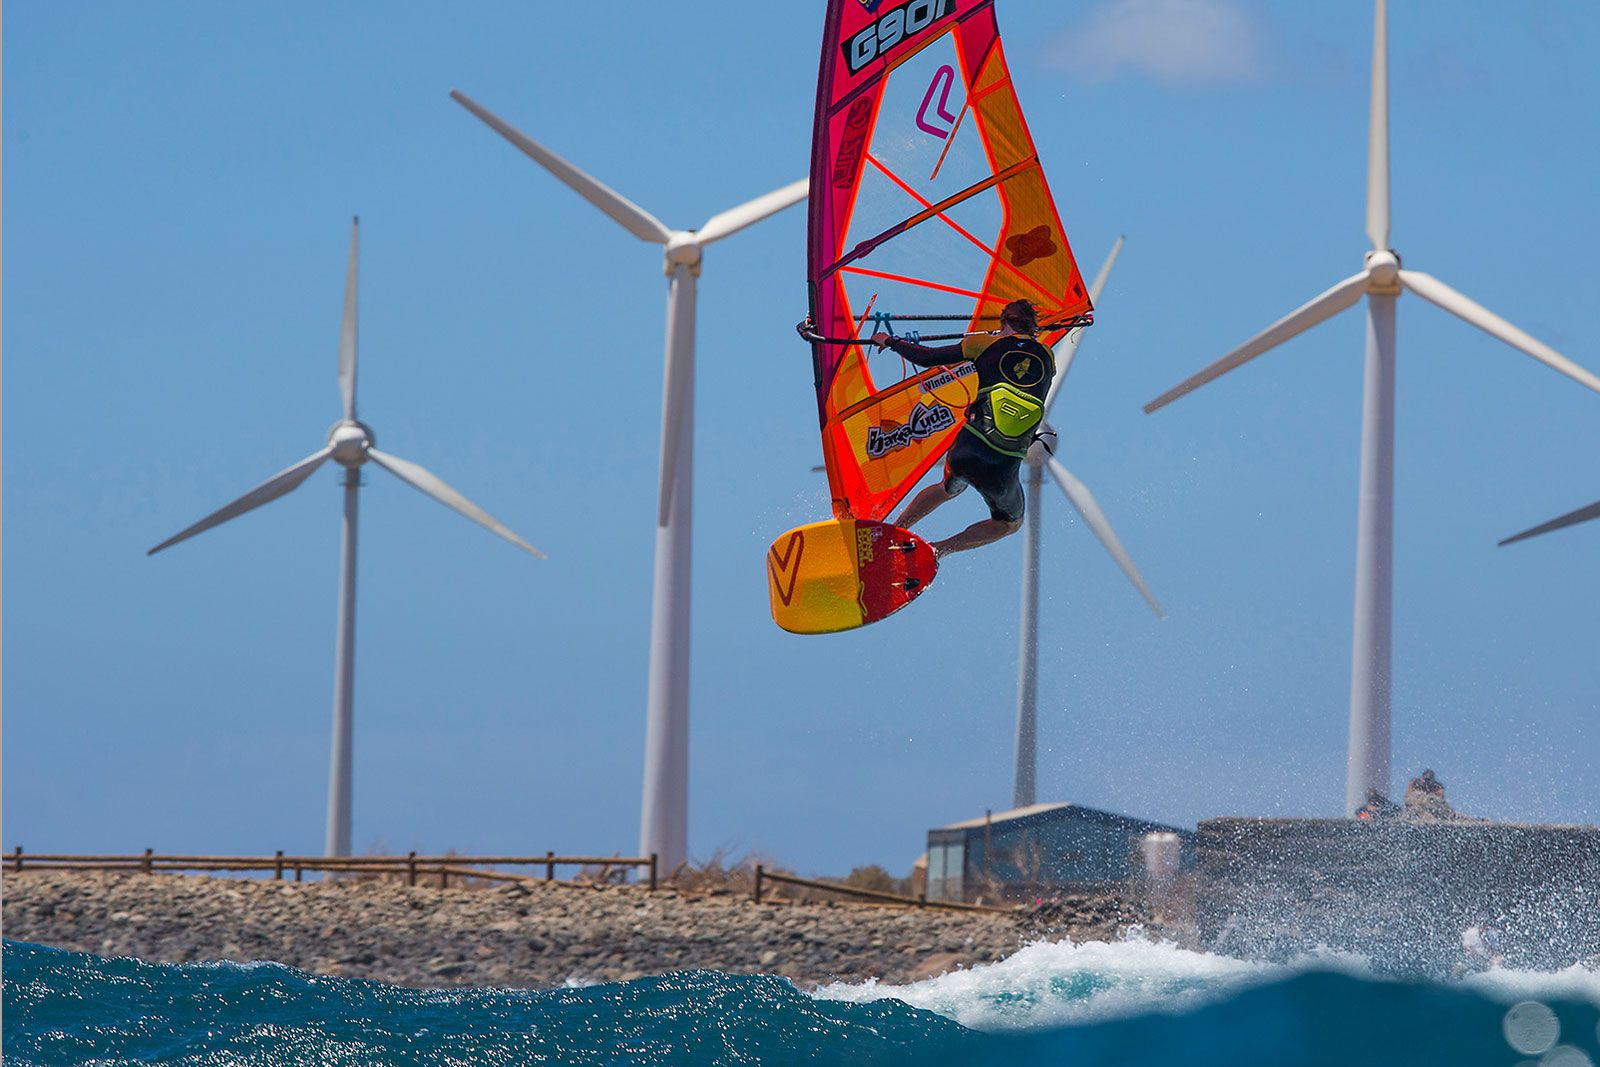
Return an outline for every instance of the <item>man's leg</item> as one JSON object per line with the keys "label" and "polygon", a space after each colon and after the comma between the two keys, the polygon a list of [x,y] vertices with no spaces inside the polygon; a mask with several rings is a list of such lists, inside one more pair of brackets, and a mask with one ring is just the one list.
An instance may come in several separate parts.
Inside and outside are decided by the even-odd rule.
{"label": "man's leg", "polygon": [[943,481],[923,488],[894,521],[894,525],[904,528],[909,528],[956,495],[947,491]]}
{"label": "man's leg", "polygon": [[942,541],[932,544],[936,554],[941,557],[951,553],[973,549],[993,543],[1016,532],[1023,522],[990,518],[973,524],[966,529]]}
{"label": "man's leg", "polygon": [[1020,464],[996,459],[983,453],[976,453],[984,460],[977,469],[964,471],[989,506],[990,517],[973,524],[964,530],[932,546],[938,556],[985,546],[1013,534],[1021,527],[1026,503],[1019,476]]}

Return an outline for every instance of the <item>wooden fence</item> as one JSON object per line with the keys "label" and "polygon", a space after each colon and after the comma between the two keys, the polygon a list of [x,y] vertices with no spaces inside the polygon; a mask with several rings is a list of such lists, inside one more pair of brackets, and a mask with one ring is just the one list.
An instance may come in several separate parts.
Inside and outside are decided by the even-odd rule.
{"label": "wooden fence", "polygon": [[615,867],[647,868],[648,889],[657,889],[658,859],[654,853],[647,857],[558,856],[552,851],[540,856],[420,856],[414,851],[402,856],[323,857],[286,855],[280,850],[270,857],[155,854],[151,848],[137,855],[26,854],[20,845],[4,857],[4,869],[9,872],[32,870],[117,870],[146,872],[203,871],[272,872],[274,880],[282,880],[288,872],[296,882],[302,881],[304,871],[380,874],[405,874],[408,885],[416,885],[419,876],[437,876],[445,887],[451,877],[497,881],[534,881],[535,875],[478,869],[490,866],[544,867],[544,881],[554,881],[556,866],[601,867],[608,872]]}
{"label": "wooden fence", "polygon": [[[148,874],[187,871],[230,872],[270,872],[276,881],[290,875],[299,883],[306,871],[353,874],[404,874],[408,885],[416,886],[419,877],[437,877],[445,887],[451,878],[509,882],[537,880],[535,875],[483,869],[492,866],[544,867],[543,881],[554,881],[557,866],[600,867],[606,871],[616,867],[646,868],[648,889],[655,891],[658,883],[658,857],[559,856],[552,852],[534,856],[425,856],[412,852],[404,856],[331,857],[286,855],[281,849],[272,856],[223,856],[156,854],[151,848],[135,855],[27,854],[20,845],[2,857],[6,872],[37,870],[83,870],[136,871]],[[785,884],[885,904],[908,907],[1002,913],[1013,908],[904,896],[772,872],[757,864],[752,899],[760,904],[767,883]]]}
{"label": "wooden fence", "polygon": [[987,912],[1008,913],[1017,909],[1009,907],[1000,907],[941,900],[928,900],[925,894],[915,897],[911,897],[808,879],[768,871],[761,865],[756,866],[752,899],[757,903],[761,902],[765,882],[774,882],[830,892],[881,903],[910,907]]}

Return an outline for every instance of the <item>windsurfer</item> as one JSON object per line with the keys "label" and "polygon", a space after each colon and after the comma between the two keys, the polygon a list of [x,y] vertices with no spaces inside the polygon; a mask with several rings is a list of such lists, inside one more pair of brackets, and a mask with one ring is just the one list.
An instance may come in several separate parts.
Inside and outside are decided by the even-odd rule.
{"label": "windsurfer", "polygon": [[973,362],[979,383],[976,397],[968,409],[966,424],[948,451],[943,481],[922,489],[894,522],[908,528],[972,484],[989,506],[991,516],[932,546],[938,555],[981,547],[1010,535],[1020,529],[1026,503],[1019,476],[1020,466],[1035,437],[1056,367],[1050,349],[1037,340],[1037,312],[1028,300],[1014,300],[1001,310],[999,335],[973,335],[952,346],[929,347],[879,331],[871,340],[880,350],[887,347],[914,365],[926,368]]}

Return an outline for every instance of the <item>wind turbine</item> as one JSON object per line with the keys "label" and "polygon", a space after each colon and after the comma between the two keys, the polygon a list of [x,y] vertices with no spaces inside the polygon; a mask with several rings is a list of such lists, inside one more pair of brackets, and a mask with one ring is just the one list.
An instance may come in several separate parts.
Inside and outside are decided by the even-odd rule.
{"label": "wind turbine", "polygon": [[655,854],[666,870],[674,870],[686,859],[687,837],[690,599],[693,444],[695,295],[703,248],[806,198],[809,184],[805,178],[709,218],[698,230],[671,230],[658,219],[497,117],[461,92],[452,89],[452,98],[638,239],[663,246],[668,289],[655,563],[640,854]]}
{"label": "wind turbine", "polygon": [[148,551],[152,555],[278,498],[300,486],[330,457],[345,468],[334,692],[334,715],[325,855],[349,856],[351,833],[352,728],[357,520],[357,497],[361,466],[371,461],[422,492],[539,558],[543,554],[422,466],[376,449],[373,430],[356,416],[358,238],[359,218],[352,225],[337,374],[343,403],[343,417],[330,429],[325,446]]}
{"label": "wind turbine", "polygon": [[[1036,441],[1026,458],[1028,511],[1024,529],[1019,663],[1013,807],[1020,808],[1036,803],[1037,692],[1039,567],[1043,475],[1046,469],[1085,522],[1160,618],[1166,617],[1121,544],[1088,488]],[[1072,330],[1055,347],[1057,369],[1044,406],[1046,417],[1059,395],[1084,331]],[[1090,287],[1090,301],[1096,305],[1125,238],[1119,237]],[[1045,429],[1054,434],[1047,422]]]}
{"label": "wind turbine", "polygon": [[1365,803],[1369,790],[1390,791],[1390,730],[1395,341],[1395,303],[1403,291],[1410,291],[1583,385],[1600,392],[1599,378],[1427,273],[1402,269],[1400,255],[1389,246],[1390,224],[1386,1],[1376,0],[1370,115],[1366,231],[1372,245],[1361,272],[1341,281],[1223,357],[1144,406],[1150,413],[1367,298],[1368,314],[1363,410],[1348,752],[1345,810],[1348,815]]}

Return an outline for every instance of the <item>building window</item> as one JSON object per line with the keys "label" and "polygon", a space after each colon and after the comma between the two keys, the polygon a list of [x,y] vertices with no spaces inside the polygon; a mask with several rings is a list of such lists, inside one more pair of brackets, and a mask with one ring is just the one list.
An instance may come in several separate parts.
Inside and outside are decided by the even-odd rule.
{"label": "building window", "polygon": [[963,888],[964,844],[960,842],[930,846],[928,858],[927,895],[930,900],[963,900]]}

